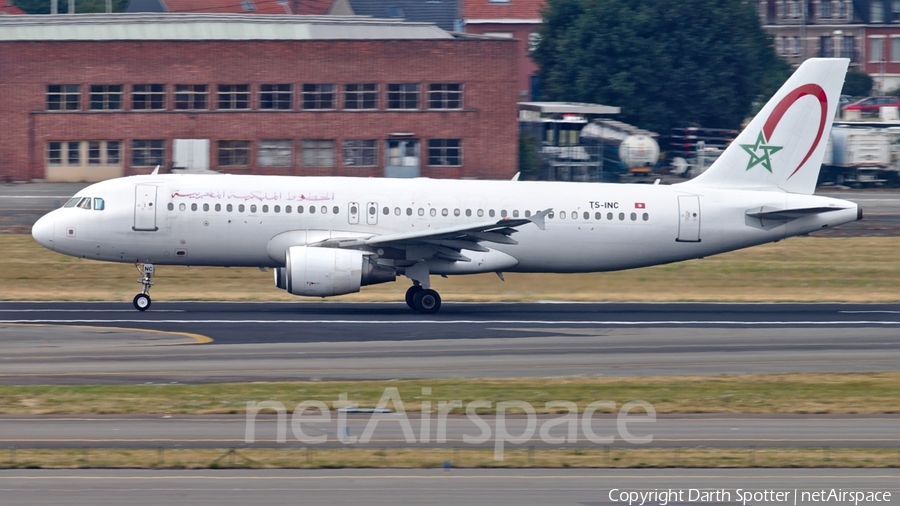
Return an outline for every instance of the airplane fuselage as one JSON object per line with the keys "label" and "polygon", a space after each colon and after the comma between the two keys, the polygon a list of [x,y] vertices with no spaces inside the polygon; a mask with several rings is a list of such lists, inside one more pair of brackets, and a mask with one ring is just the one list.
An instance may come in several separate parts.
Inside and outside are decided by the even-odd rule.
{"label": "airplane fuselage", "polygon": [[[833,198],[773,191],[714,189],[681,184],[663,185],[510,181],[414,180],[221,175],[149,175],[110,180],[87,187],[75,197],[103,198],[104,210],[69,207],[53,211],[44,222],[54,229],[37,233],[53,239],[47,246],[61,253],[98,260],[166,265],[284,267],[283,246],[309,244],[335,237],[368,237],[529,216],[541,210],[552,209],[543,230],[534,225],[520,226],[512,238],[516,244],[488,244],[489,249],[505,254],[501,259],[464,251],[470,262],[432,263],[431,274],[486,272],[586,272],[620,270],[696,258],[812,232],[858,219],[857,205]],[[747,216],[754,209],[828,208],[836,209],[788,221],[768,220]]]}

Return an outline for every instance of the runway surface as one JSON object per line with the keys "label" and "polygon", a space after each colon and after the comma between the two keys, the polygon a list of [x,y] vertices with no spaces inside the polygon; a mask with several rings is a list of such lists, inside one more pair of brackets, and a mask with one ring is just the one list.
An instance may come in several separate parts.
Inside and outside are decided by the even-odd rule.
{"label": "runway surface", "polygon": [[[472,416],[446,416],[439,427],[437,414],[431,414],[423,431],[421,414],[348,414],[345,423],[339,422],[337,413],[332,412],[328,421],[323,421],[316,410],[301,417],[291,417],[291,405],[287,417],[282,423],[272,412],[256,415],[249,424],[246,415],[142,415],[0,416],[0,447],[34,448],[294,448],[311,446],[315,448],[494,448],[499,438],[509,451],[526,447],[600,449],[607,446],[632,449],[686,447],[738,448],[761,447],[895,448],[900,446],[900,415],[659,415],[653,420],[640,408],[624,417],[626,433],[618,429],[617,414],[594,414],[590,416],[590,435],[585,430],[584,416],[578,418],[574,434],[567,434],[567,424],[551,424],[561,415],[543,415],[532,418],[511,414],[503,418],[501,438],[496,412]],[[404,432],[403,422],[409,422],[409,432]],[[323,438],[319,443],[306,438]]]}
{"label": "runway surface", "polygon": [[[36,303],[0,302],[0,384],[32,384],[213,382],[267,380],[372,379],[470,377],[678,375],[740,373],[900,371],[900,304],[447,304],[439,315],[422,316],[399,304],[301,303],[155,303],[152,310],[141,314],[125,303]],[[204,342],[204,335],[214,341],[198,346],[169,346]]]}
{"label": "runway surface", "polygon": [[[622,492],[659,490],[679,494],[668,505],[704,504],[713,506],[728,504],[761,505],[766,504],[829,505],[854,504],[846,501],[811,501],[808,493],[824,491],[891,492],[890,500],[895,502],[900,490],[900,472],[896,469],[746,469],[666,469],[662,470],[542,469],[404,470],[384,470],[194,471],[78,470],[56,471],[14,470],[0,474],[0,496],[10,504],[22,505],[71,504],[117,505],[200,504],[232,505],[259,504],[309,504],[354,505],[436,504],[516,506],[524,504],[578,506],[629,504],[620,501]],[[702,502],[691,499],[692,490],[710,492],[720,491],[721,495]],[[786,495],[783,501],[748,499],[748,491],[763,499],[779,492]],[[654,500],[645,506],[664,504]]]}

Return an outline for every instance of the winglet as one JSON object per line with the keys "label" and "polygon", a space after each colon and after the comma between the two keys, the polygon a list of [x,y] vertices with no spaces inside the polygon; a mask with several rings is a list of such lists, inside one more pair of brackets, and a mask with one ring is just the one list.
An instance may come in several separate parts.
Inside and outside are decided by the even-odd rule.
{"label": "winglet", "polygon": [[527,219],[532,222],[535,223],[541,230],[545,230],[545,218],[551,211],[552,213],[552,208],[549,208],[542,211],[537,212]]}
{"label": "winglet", "polygon": [[159,171],[160,167],[160,165],[157,165],[155,169],[152,171],[151,175],[157,175]]}
{"label": "winglet", "polygon": [[513,177],[511,180],[512,181],[518,181],[521,174],[521,172],[517,172]]}

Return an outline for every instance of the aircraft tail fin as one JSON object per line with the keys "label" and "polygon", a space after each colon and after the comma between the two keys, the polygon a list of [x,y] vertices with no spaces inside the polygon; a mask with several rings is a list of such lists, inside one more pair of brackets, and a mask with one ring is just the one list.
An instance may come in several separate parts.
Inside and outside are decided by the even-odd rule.
{"label": "aircraft tail fin", "polygon": [[777,189],[791,193],[812,194],[815,188],[849,61],[843,58],[812,58],[802,64],[708,170],[685,184],[692,186],[770,190]]}

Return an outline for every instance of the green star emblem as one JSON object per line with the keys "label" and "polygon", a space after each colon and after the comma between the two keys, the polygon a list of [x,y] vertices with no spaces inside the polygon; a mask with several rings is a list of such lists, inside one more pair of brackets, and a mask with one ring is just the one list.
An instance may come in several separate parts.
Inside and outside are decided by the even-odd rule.
{"label": "green star emblem", "polygon": [[768,172],[772,173],[770,156],[775,153],[783,149],[783,147],[767,145],[763,133],[760,132],[755,144],[743,144],[739,145],[750,155],[750,160],[746,169],[749,170],[757,165],[762,165]]}

